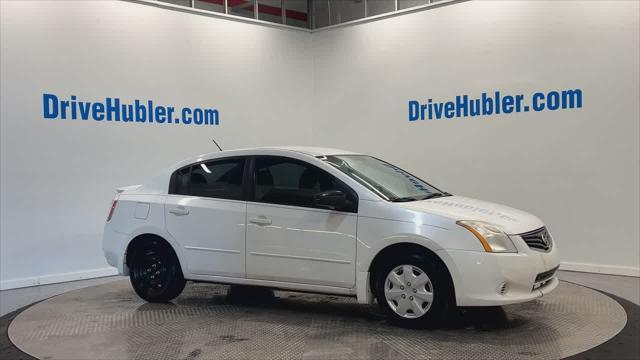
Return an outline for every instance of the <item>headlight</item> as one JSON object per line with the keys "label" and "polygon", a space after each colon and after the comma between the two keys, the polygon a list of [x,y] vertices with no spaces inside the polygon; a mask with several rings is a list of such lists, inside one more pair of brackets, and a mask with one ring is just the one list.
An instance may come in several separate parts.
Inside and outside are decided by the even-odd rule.
{"label": "headlight", "polygon": [[508,235],[504,233],[501,229],[496,226],[486,222],[465,220],[466,221],[457,221],[457,224],[464,227],[476,236],[481,243],[486,252],[507,253],[515,253],[517,250]]}

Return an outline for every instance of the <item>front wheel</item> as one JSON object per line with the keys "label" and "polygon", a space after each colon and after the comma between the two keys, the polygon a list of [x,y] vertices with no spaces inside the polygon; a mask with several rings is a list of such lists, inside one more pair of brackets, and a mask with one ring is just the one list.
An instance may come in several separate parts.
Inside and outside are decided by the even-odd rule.
{"label": "front wheel", "polygon": [[380,266],[375,276],[375,290],[378,303],[391,322],[401,326],[410,327],[425,327],[439,324],[445,317],[452,301],[452,287],[446,270],[441,263],[432,257],[419,254],[396,256]]}
{"label": "front wheel", "polygon": [[183,276],[178,259],[172,248],[165,243],[155,239],[153,240],[147,240],[137,246],[132,250],[130,268],[130,281],[136,293],[143,299],[150,302],[167,302],[178,296],[184,288],[186,282]]}

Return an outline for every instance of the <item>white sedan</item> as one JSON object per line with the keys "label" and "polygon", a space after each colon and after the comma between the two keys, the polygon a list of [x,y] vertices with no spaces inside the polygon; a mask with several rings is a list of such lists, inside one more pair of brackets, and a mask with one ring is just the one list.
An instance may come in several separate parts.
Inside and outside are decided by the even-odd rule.
{"label": "white sedan", "polygon": [[501,205],[448,194],[396,166],[371,156],[333,149],[292,147],[236,150],[207,154],[176,164],[144,184],[118,189],[105,224],[103,250],[108,263],[118,268],[120,274],[129,275],[134,289],[141,298],[154,302],[170,301],[181,293],[187,280],[272,287],[284,289],[353,296],[361,303],[371,303],[376,299],[391,321],[404,326],[420,326],[440,320],[451,306],[493,306],[529,301],[552,291],[559,284],[555,273],[559,264],[557,248],[543,222],[531,214]]}

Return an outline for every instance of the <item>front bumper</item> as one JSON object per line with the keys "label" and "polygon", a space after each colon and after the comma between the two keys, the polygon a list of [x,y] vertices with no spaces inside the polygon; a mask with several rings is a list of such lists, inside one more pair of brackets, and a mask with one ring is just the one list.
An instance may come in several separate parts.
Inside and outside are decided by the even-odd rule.
{"label": "front bumper", "polygon": [[[497,306],[530,301],[547,294],[557,287],[559,281],[555,272],[551,270],[558,267],[559,263],[558,253],[555,245],[548,253],[531,249],[523,243],[517,245],[519,253],[493,253],[458,250],[441,250],[437,252],[449,268],[454,284],[456,296],[456,302],[458,306]],[[536,282],[536,276],[541,275]]]}

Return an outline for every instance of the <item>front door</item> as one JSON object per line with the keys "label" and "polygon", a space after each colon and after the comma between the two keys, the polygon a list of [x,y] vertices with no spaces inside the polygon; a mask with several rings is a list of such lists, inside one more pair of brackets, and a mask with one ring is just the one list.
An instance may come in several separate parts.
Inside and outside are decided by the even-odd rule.
{"label": "front door", "polygon": [[313,195],[322,191],[337,190],[348,192],[348,201],[357,202],[356,198],[349,189],[331,175],[315,166],[298,160],[282,157],[256,157],[254,169],[254,201],[247,203],[247,278],[350,288],[355,285],[355,267],[357,214],[352,210],[338,211],[315,208],[313,202]]}
{"label": "front door", "polygon": [[246,159],[242,158],[213,160],[195,164],[177,171],[172,177],[172,182],[165,206],[165,215],[168,232],[175,238],[180,245],[187,261],[186,265],[191,273],[201,275],[211,275],[237,277],[245,277],[245,232],[246,204],[243,193],[243,176]]}

